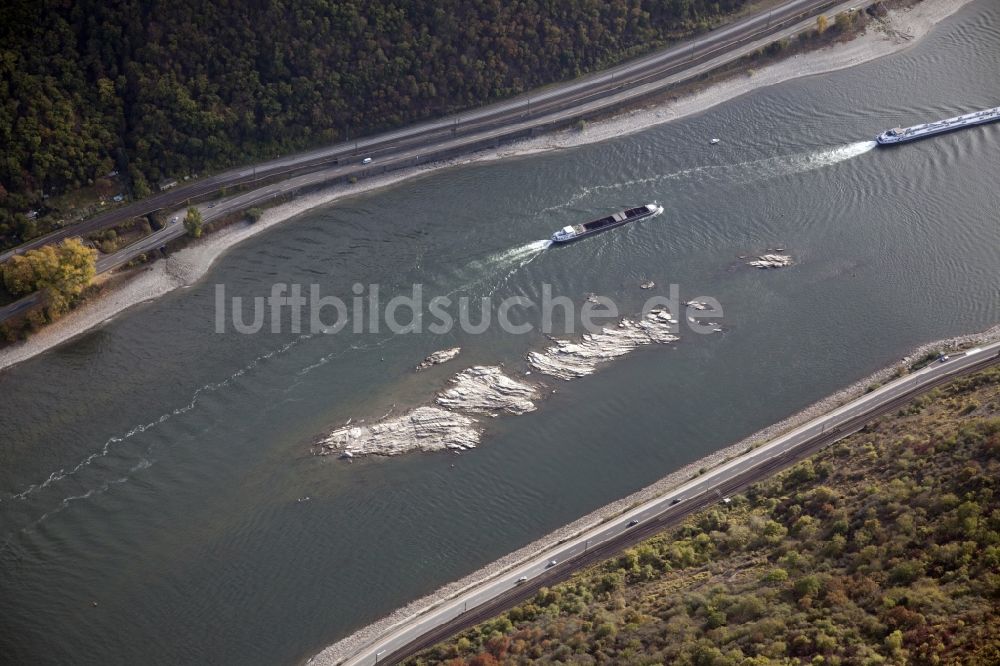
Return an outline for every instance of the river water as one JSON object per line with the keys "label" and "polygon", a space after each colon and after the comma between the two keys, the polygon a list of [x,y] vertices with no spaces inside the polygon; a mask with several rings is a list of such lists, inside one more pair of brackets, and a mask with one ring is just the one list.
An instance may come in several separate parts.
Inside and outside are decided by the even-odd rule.
{"label": "river water", "polygon": [[[986,0],[968,6],[908,51],[852,69],[775,86],[677,122],[596,145],[439,172],[309,213],[254,238],[225,255],[200,284],[138,307],[68,344],[0,374],[3,399],[0,462],[0,649],[7,663],[288,663],[300,660],[374,619],[580,516],[789,414],[890,362],[918,343],[986,328],[1000,320],[999,126],[973,129],[894,149],[873,149],[868,139],[880,130],[996,105],[1000,99],[1000,8]],[[228,295],[267,296],[272,282],[319,284],[325,292],[351,297],[351,285],[378,283],[387,298],[421,282],[426,293],[540,297],[543,282],[578,304],[591,292],[612,297],[624,314],[636,311],[650,294],[637,286],[654,279],[659,294],[676,282],[683,299],[710,294],[724,306],[724,332],[706,337],[683,331],[677,345],[640,350],[591,377],[564,384],[532,414],[491,420],[481,448],[461,454],[421,454],[348,462],[308,455],[314,438],[351,418],[369,418],[425,400],[455,371],[473,363],[502,361],[517,370],[525,352],[546,343],[541,334],[463,333],[214,334],[214,284],[225,284]],[[665,204],[665,214],[565,247],[544,249],[532,244],[560,227],[650,200]],[[740,267],[739,255],[785,246],[798,264],[775,272]],[[465,348],[459,360],[417,376],[411,369],[426,353],[455,344]]]}

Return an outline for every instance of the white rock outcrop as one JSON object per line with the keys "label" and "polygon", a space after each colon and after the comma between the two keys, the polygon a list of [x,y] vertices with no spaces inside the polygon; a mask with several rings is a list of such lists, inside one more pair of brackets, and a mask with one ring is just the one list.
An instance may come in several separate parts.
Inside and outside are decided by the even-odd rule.
{"label": "white rock outcrop", "polygon": [[579,341],[556,340],[554,345],[541,352],[529,352],[527,356],[528,363],[538,371],[562,379],[567,380],[592,374],[601,364],[629,353],[640,346],[651,344],[666,344],[678,340],[676,320],[665,309],[652,311],[642,320],[622,319],[616,327],[604,329],[598,333],[584,335]]}
{"label": "white rock outcrop", "polygon": [[778,268],[791,266],[793,262],[791,255],[775,254],[766,254],[758,256],[755,260],[748,261],[747,265],[761,269]]}
{"label": "white rock outcrop", "polygon": [[480,440],[481,430],[473,418],[444,409],[431,406],[421,406],[398,417],[385,419],[374,423],[345,426],[335,430],[319,442],[316,451],[319,455],[338,455],[351,458],[356,455],[395,455],[415,450],[428,451],[438,451],[447,449],[460,450],[476,447]]}
{"label": "white rock outcrop", "polygon": [[500,366],[474,366],[456,374],[450,379],[452,386],[438,394],[436,400],[437,404],[446,408],[478,413],[491,413],[506,412],[512,414],[522,414],[536,409],[534,402],[538,397],[538,390],[534,385],[516,380],[505,374]]}
{"label": "white rock outcrop", "polygon": [[[541,386],[508,376],[501,366],[473,366],[455,374],[450,380],[450,386],[437,393],[434,405],[423,405],[396,417],[387,417],[372,423],[341,426],[319,441],[315,450],[317,454],[351,458],[361,455],[395,455],[412,451],[464,450],[478,446],[483,428],[474,415],[522,414],[536,409],[536,402],[541,396]],[[585,335],[578,341],[556,340],[554,345],[541,352],[529,352],[527,359],[532,368],[549,375],[566,380],[591,374],[603,363],[624,355],[643,345],[669,343],[678,340],[676,319],[665,309],[656,309],[640,320],[622,319],[616,326],[603,329],[597,333]],[[453,359],[460,349],[455,348],[436,353]]]}
{"label": "white rock outcrop", "polygon": [[455,347],[434,352],[423,360],[420,364],[416,366],[416,370],[420,371],[446,362],[451,360],[458,356],[461,351],[461,347]]}

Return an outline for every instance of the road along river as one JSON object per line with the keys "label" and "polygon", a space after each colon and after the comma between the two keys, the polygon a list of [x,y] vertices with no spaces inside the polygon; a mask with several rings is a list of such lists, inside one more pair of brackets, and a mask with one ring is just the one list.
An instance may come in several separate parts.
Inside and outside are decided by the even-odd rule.
{"label": "road along river", "polygon": [[[648,501],[559,543],[515,567],[510,568],[426,611],[412,616],[361,649],[342,661],[347,666],[377,663],[394,663],[466,627],[476,624],[529,597],[541,587],[566,579],[571,573],[605,558],[676,523],[684,517],[709,505],[729,501],[728,496],[857,431],[877,416],[896,409],[916,395],[955,378],[1000,363],[1000,346],[999,342],[974,348],[951,359],[933,363],[862,396],[714,469],[698,476],[655,499]],[[339,663],[341,652],[334,646],[308,662],[317,666],[327,663]]]}
{"label": "road along river", "polygon": [[[716,66],[709,62],[734,58],[811,23],[812,17],[821,10],[831,14],[865,7],[871,0],[852,5],[831,0],[786,0],[778,5],[743,18],[680,44],[571,81],[550,86],[510,99],[442,118],[359,139],[237,168],[157,193],[144,199],[35,239],[0,254],[0,261],[5,261],[15,254],[68,237],[117,225],[126,220],[158,210],[169,209],[230,187],[255,183],[265,179],[282,178],[345,163],[354,166],[370,164],[374,156],[398,159],[401,147],[414,150],[414,156],[436,149],[460,136],[500,129],[501,137],[512,124],[524,122],[542,128],[550,121],[548,114],[566,110],[571,116],[604,97],[619,96],[626,100],[641,96],[644,92],[629,93],[628,88],[656,86],[667,76],[695,66]],[[378,174],[384,168],[376,164],[369,169]],[[348,166],[347,173],[358,171]]]}
{"label": "road along river", "polygon": [[[0,652],[16,663],[287,663],[306,658],[349,633],[590,511],[765,426],[893,361],[915,344],[989,327],[1000,319],[996,280],[1000,259],[995,173],[1000,127],[982,127],[888,151],[867,148],[877,130],[996,105],[1000,56],[1000,9],[979,1],[961,10],[910,50],[851,69],[782,84],[648,131],[584,147],[439,172],[317,210],[245,242],[218,261],[202,282],[129,311],[71,343],[0,373],[4,406],[0,444]],[[267,296],[273,282],[294,282],[349,296],[353,284],[380,284],[385,299],[423,283],[425,293],[539,297],[544,282],[579,305],[589,292],[613,297],[624,315],[676,282],[683,299],[714,295],[724,307],[724,334],[685,335],[674,345],[640,349],[590,376],[560,385],[533,413],[490,421],[482,445],[473,451],[345,461],[308,455],[314,439],[351,419],[370,418],[423,401],[463,366],[499,362],[521,369],[525,352],[549,344],[540,334],[380,333],[215,335],[214,285],[223,283],[231,296]],[[566,225],[650,200],[664,204],[665,214],[566,247],[517,252]],[[739,257],[781,246],[796,259],[791,268],[768,271],[747,268]],[[416,374],[413,367],[431,351],[456,346],[464,351],[451,363]]]}

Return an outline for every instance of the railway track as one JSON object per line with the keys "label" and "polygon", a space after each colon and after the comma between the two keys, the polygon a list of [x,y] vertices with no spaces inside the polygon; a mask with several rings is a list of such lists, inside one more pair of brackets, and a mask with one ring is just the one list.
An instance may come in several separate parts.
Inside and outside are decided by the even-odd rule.
{"label": "railway track", "polygon": [[[777,32],[814,14],[837,5],[837,0],[793,0],[784,6],[754,15],[736,23],[710,32],[685,45],[678,45],[595,74],[523,95],[517,98],[379,135],[230,170],[161,192],[128,205],[63,228],[0,253],[0,263],[16,254],[47,244],[116,226],[131,219],[162,210],[173,209],[191,201],[208,197],[224,189],[241,188],[285,179],[340,165],[353,164],[359,174],[376,171],[380,165],[363,165],[362,157],[383,158],[404,150],[433,147],[438,143],[502,128],[507,125],[536,121],[540,127],[551,123],[548,117],[629,89],[637,88],[705,62],[723,53]],[[716,38],[731,32],[740,33],[730,37]],[[874,0],[858,2],[860,8]]]}
{"label": "railway track", "polygon": [[461,631],[485,621],[533,597],[539,589],[565,581],[578,571],[611,558],[625,549],[675,526],[689,516],[715,504],[723,497],[742,491],[751,485],[791,466],[841,439],[857,432],[876,419],[898,409],[920,395],[961,377],[1000,363],[1000,354],[993,352],[955,372],[946,372],[931,378],[911,389],[808,439],[791,449],[776,455],[678,504],[670,506],[654,518],[643,522],[615,537],[602,542],[578,555],[566,560],[519,586],[515,587],[431,630],[397,650],[377,657],[377,664],[392,664],[397,663]]}

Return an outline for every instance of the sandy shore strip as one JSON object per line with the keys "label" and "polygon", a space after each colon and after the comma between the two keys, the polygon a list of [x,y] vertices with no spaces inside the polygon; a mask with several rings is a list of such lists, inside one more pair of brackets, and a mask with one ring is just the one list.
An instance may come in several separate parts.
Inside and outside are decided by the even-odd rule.
{"label": "sandy shore strip", "polygon": [[393,185],[416,176],[443,168],[577,146],[601,141],[636,132],[707,109],[757,89],[797,78],[843,69],[897,52],[916,42],[938,23],[972,0],[923,0],[912,8],[890,12],[886,19],[872,22],[866,32],[851,41],[796,56],[755,71],[750,75],[733,77],[675,101],[645,107],[589,124],[584,131],[567,130],[470,154],[464,157],[402,170],[349,185],[335,185],[267,210],[255,225],[234,225],[214,234],[164,260],[159,261],[126,283],[113,288],[22,342],[0,350],[0,369],[26,360],[105,322],[118,313],[134,305],[151,300],[180,287],[189,286],[201,278],[220,255],[242,241],[319,206],[323,206],[342,198]]}
{"label": "sandy shore strip", "polygon": [[398,625],[417,615],[427,612],[439,604],[515,567],[556,544],[566,541],[641,504],[671,491],[699,474],[701,470],[716,467],[843,404],[864,394],[871,385],[884,382],[894,377],[899,371],[931,352],[971,347],[1000,340],[1000,324],[983,332],[955,337],[924,344],[916,348],[899,361],[859,380],[847,387],[809,406],[784,420],[764,428],[745,438],[683,467],[647,487],[592,512],[436,591],[399,609],[382,619],[329,646],[306,662],[318,666],[334,666]]}

